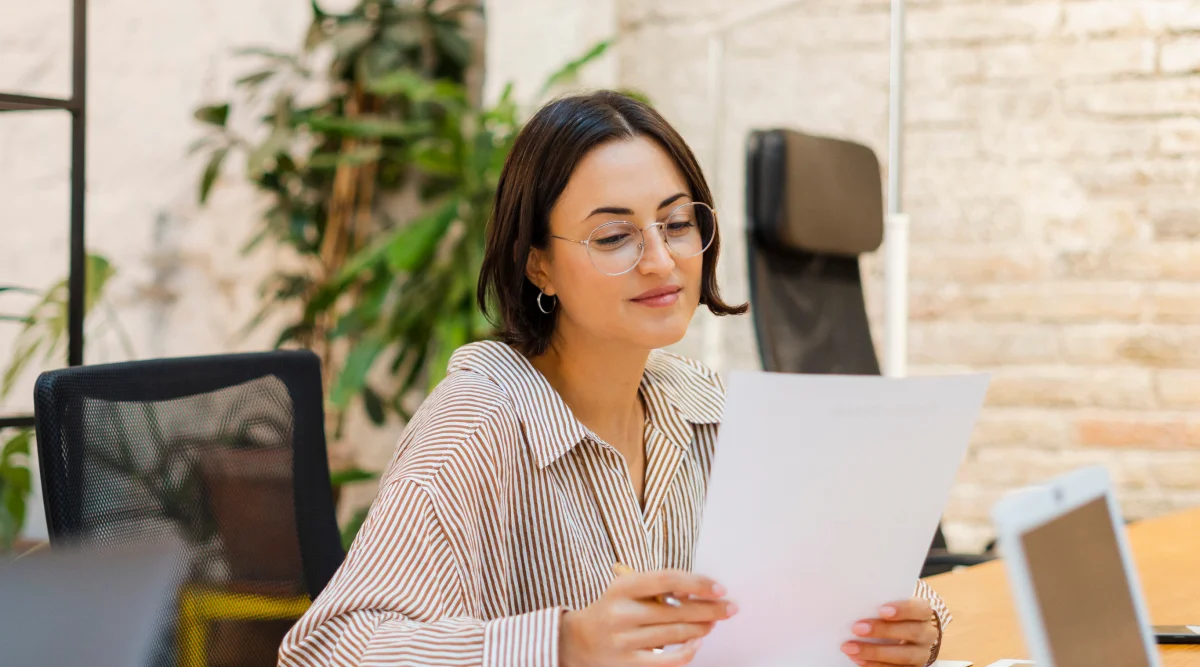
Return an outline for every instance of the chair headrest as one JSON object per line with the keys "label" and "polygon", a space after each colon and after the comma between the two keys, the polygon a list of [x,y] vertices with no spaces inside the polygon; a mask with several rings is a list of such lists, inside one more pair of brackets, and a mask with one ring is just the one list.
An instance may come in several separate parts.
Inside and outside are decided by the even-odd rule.
{"label": "chair headrest", "polygon": [[813,253],[855,256],[878,249],[883,239],[882,186],[878,159],[869,147],[852,141],[809,135],[794,130],[752,131],[747,148],[747,202],[748,226],[758,241],[793,250]]}

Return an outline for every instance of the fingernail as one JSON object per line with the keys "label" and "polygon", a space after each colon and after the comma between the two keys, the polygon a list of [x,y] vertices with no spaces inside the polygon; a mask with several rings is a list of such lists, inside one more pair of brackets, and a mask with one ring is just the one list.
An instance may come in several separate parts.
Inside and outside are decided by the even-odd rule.
{"label": "fingernail", "polygon": [[852,631],[856,634],[861,636],[865,636],[869,634],[871,630],[871,624],[864,622],[859,622],[852,627]]}
{"label": "fingernail", "polygon": [[715,596],[721,597],[725,596],[727,592],[725,588],[719,584],[714,584],[712,587],[712,591]]}
{"label": "fingernail", "polygon": [[856,658],[852,658],[852,662],[853,662],[858,665],[862,666],[866,664],[866,661],[862,659]]}
{"label": "fingernail", "polygon": [[845,654],[850,655],[855,655],[859,653],[861,649],[857,644],[853,643],[847,643],[843,645],[842,650]]}
{"label": "fingernail", "polygon": [[895,607],[889,605],[881,607],[879,611],[882,618],[890,618],[894,617],[898,613]]}
{"label": "fingernail", "polygon": [[726,611],[727,617],[731,617],[735,615],[739,610],[738,606],[734,603],[729,603],[726,607]]}
{"label": "fingernail", "polygon": [[699,649],[702,643],[702,639],[696,638],[688,641],[690,648],[695,649]]}

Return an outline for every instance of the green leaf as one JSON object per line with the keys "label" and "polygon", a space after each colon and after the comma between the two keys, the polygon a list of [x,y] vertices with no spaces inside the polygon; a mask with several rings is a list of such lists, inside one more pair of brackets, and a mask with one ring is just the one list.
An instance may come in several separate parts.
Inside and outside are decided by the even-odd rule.
{"label": "green leaf", "polygon": [[376,359],[385,347],[383,341],[374,337],[364,337],[350,352],[341,371],[336,378],[330,396],[330,402],[338,409],[345,409],[353,397],[360,393],[365,384],[367,375]]}
{"label": "green leaf", "polygon": [[194,117],[201,122],[223,128],[225,128],[230,109],[229,103],[201,107],[195,111]]}
{"label": "green leaf", "polygon": [[212,153],[203,173],[199,191],[199,203],[202,205],[206,203],[212,188],[220,172],[221,165],[228,153],[228,148],[221,148]]}
{"label": "green leaf", "polygon": [[343,549],[348,551],[351,547],[356,536],[365,522],[368,516],[370,507],[358,509],[342,529],[341,534]]}
{"label": "green leaf", "polygon": [[32,481],[31,473],[29,469],[21,465],[13,465],[5,468],[0,468],[0,475],[5,479],[5,483],[15,489],[21,492],[26,493],[31,489]]}
{"label": "green leaf", "polygon": [[652,104],[649,96],[645,93],[635,89],[629,88],[622,88],[617,91],[627,96],[642,102],[648,105]]}
{"label": "green leaf", "polygon": [[186,155],[191,156],[208,147],[212,144],[214,140],[213,136],[204,136],[190,143],[186,151]]}
{"label": "green leaf", "polygon": [[381,95],[393,95],[402,94],[412,99],[424,101],[432,92],[432,86],[429,81],[412,70],[406,68],[391,72],[383,76],[371,79],[366,82],[367,91]]}
{"label": "green leaf", "polygon": [[33,289],[17,286],[0,286],[0,293],[10,291],[31,295],[39,295],[38,291]]}
{"label": "green leaf", "polygon": [[436,385],[445,378],[450,358],[457,349],[468,342],[468,329],[469,323],[467,319],[460,316],[451,318],[444,318],[434,326],[434,336],[437,346],[437,351],[428,368],[427,391],[432,392]]}
{"label": "green leaf", "polygon": [[429,80],[413,70],[406,68],[389,72],[385,75],[369,79],[366,83],[366,87],[369,91],[379,95],[403,95],[414,102],[423,103],[431,102],[456,108],[467,101],[467,90],[463,83],[447,79]]}
{"label": "green leaf", "polygon": [[5,321],[29,325],[33,323],[32,319],[26,316],[21,316],[0,314],[0,322]]}
{"label": "green leaf", "polygon": [[286,327],[279,335],[274,345],[275,348],[279,348],[291,341],[296,340],[312,331],[312,324],[307,322],[303,322]]}
{"label": "green leaf", "polygon": [[17,460],[18,455],[23,458],[28,457],[33,432],[28,429],[21,429],[0,450],[0,552],[11,550],[13,543],[23,527],[26,511],[26,501],[32,490],[32,476],[25,462]]}
{"label": "green leaf", "polygon": [[331,153],[314,153],[308,162],[308,166],[313,169],[322,169],[335,168],[343,165],[354,166],[378,161],[382,155],[382,147],[376,145],[359,147],[350,151]]}
{"label": "green leaf", "polygon": [[402,395],[415,388],[417,382],[421,375],[426,369],[426,360],[428,359],[429,343],[429,339],[426,338],[414,345],[410,342],[408,346],[416,347],[416,357],[402,383],[398,394]]}
{"label": "green leaf", "polygon": [[[44,339],[34,339],[24,344],[19,339],[17,348],[0,384],[0,399],[7,398],[15,386],[17,380],[42,345]],[[54,349],[53,345],[49,349]]]}
{"label": "green leaf", "polygon": [[30,443],[32,439],[32,432],[27,429],[22,429],[11,439],[6,443],[0,453],[0,467],[7,466],[14,456],[19,454],[27,457],[30,453]]}
{"label": "green leaf", "polygon": [[245,243],[239,251],[241,255],[249,255],[270,235],[271,231],[269,227],[264,227],[258,231]]}
{"label": "green leaf", "polygon": [[451,223],[457,216],[458,200],[453,199],[431,214],[424,217],[403,228],[393,235],[390,241],[387,255],[390,266],[397,272],[410,272],[429,259],[436,250],[439,243]]}
{"label": "green leaf", "polygon": [[377,426],[383,426],[386,422],[386,417],[384,405],[382,398],[368,385],[364,385],[362,389],[362,394],[364,409],[372,423]]}
{"label": "green leaf", "polygon": [[363,137],[396,138],[403,139],[420,136],[427,133],[431,127],[426,123],[412,123],[394,120],[377,116],[362,115],[352,118],[336,116],[315,116],[308,119],[307,124],[312,131],[344,136]]}
{"label": "green leaf", "polygon": [[470,43],[461,31],[450,25],[436,24],[434,28],[434,36],[435,42],[441,51],[454,62],[461,66],[466,66],[471,62],[472,48]]}
{"label": "green leaf", "polygon": [[434,247],[456,215],[458,201],[453,199],[440,208],[419,218],[379,239],[350,258],[334,280],[334,285],[346,285],[386,258],[392,267],[411,267],[395,269],[401,271],[409,271],[430,253],[430,246]]}
{"label": "green leaf", "polygon": [[268,69],[260,71],[241,77],[234,82],[236,86],[248,87],[252,88],[258,86],[276,74],[276,71]]}
{"label": "green leaf", "polygon": [[464,3],[444,10],[440,13],[442,17],[453,17],[460,13],[477,13],[481,15],[485,13],[482,3],[478,4]]}
{"label": "green leaf", "polygon": [[366,21],[348,21],[337,26],[328,40],[337,55],[342,56],[350,55],[366,44],[375,34],[375,27],[373,23]]}
{"label": "green leaf", "polygon": [[610,39],[596,44],[581,56],[569,62],[553,74],[547,79],[539,93],[539,97],[545,96],[551,88],[561,84],[575,81],[578,77],[580,71],[588,64],[604,55],[614,42]]}
{"label": "green leaf", "polygon": [[491,333],[494,327],[492,323],[479,308],[477,304],[473,304],[471,322],[471,338],[474,340],[481,340],[487,338]]}
{"label": "green leaf", "polygon": [[87,255],[86,271],[85,314],[90,313],[100,299],[110,279],[116,274],[116,270],[105,257],[95,254]]}
{"label": "green leaf", "polygon": [[331,472],[330,477],[330,483],[334,486],[339,486],[373,480],[378,478],[380,474],[356,468],[341,470]]}
{"label": "green leaf", "polygon": [[253,179],[260,179],[266,171],[271,171],[269,161],[276,160],[279,155],[287,149],[291,139],[291,132],[287,127],[276,126],[266,140],[249,154],[247,158],[247,175]]}
{"label": "green leaf", "polygon": [[412,152],[413,159],[418,168],[429,175],[440,176],[452,176],[459,173],[459,165],[455,159],[454,146],[447,140],[441,138],[431,137],[419,141],[414,144]]}
{"label": "green leaf", "polygon": [[234,55],[243,57],[250,56],[254,56],[261,57],[274,62],[288,65],[301,72],[305,71],[303,64],[297,56],[292,54],[276,51],[262,47],[246,47],[234,50]]}

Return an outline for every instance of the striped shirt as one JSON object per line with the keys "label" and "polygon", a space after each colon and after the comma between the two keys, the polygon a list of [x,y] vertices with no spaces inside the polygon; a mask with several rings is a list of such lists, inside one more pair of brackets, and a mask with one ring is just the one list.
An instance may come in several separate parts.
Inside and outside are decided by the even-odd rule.
{"label": "striped shirt", "polygon": [[[320,596],[285,638],[280,650],[280,665],[288,667],[395,665],[459,665],[557,667],[559,621],[564,610],[584,608],[602,595],[612,578],[614,561],[645,571],[668,568],[690,570],[725,393],[717,375],[695,362],[659,350],[651,353],[639,390],[646,408],[644,504],[638,501],[621,455],[578,421],[560,396],[526,358],[500,342],[464,345],[451,359],[448,375],[413,416],[382,479],[380,492],[344,563]],[[942,625],[950,620],[940,599],[919,582],[917,591],[932,601]]]}

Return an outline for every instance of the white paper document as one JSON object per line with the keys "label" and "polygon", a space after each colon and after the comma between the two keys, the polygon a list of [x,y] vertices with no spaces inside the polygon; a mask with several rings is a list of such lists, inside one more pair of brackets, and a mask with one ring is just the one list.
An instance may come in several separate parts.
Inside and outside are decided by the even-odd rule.
{"label": "white paper document", "polygon": [[741,610],[734,618],[720,623],[705,640],[693,665],[712,667],[845,667],[854,665],[840,650],[856,620],[877,617],[880,604],[912,597],[922,565],[981,408],[988,383],[987,375],[892,379],[872,376],[838,376],[738,372],[731,373],[694,568],[724,585]]}

